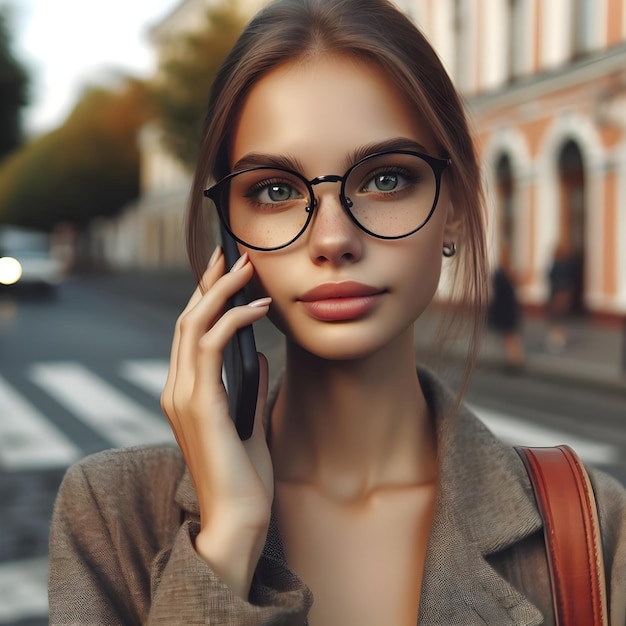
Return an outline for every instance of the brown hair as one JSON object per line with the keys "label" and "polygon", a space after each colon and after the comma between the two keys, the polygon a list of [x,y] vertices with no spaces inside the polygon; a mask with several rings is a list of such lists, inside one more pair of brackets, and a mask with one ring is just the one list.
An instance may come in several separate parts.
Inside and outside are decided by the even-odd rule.
{"label": "brown hair", "polygon": [[229,172],[229,140],[245,97],[256,82],[278,65],[325,53],[342,55],[364,60],[382,69],[430,128],[441,156],[449,156],[453,164],[445,173],[454,212],[460,223],[458,253],[453,264],[453,289],[456,304],[466,311],[468,305],[473,312],[466,375],[466,383],[477,352],[487,294],[488,274],[483,194],[479,164],[461,101],[438,57],[426,39],[411,21],[387,0],[276,0],[260,11],[245,28],[217,75],[210,94],[205,130],[192,189],[187,221],[187,242],[189,258],[197,278],[203,273],[209,255],[210,217],[203,199],[203,191],[212,180],[217,180]]}

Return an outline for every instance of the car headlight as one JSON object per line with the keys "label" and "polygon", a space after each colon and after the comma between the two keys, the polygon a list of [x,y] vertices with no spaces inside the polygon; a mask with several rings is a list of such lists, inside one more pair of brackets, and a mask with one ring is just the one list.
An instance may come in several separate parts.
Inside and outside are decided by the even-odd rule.
{"label": "car headlight", "polygon": [[16,283],[22,277],[22,267],[19,261],[12,257],[0,257],[0,284],[9,285]]}

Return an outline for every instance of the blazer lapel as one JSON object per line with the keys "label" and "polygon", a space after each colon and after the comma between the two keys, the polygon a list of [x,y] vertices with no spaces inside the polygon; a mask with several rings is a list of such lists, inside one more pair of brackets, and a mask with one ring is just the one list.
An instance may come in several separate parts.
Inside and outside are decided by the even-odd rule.
{"label": "blazer lapel", "polygon": [[457,522],[454,516],[439,508],[431,535],[427,554],[418,621],[419,625],[441,626],[450,624],[503,626],[507,625],[524,626],[537,626],[543,623],[543,617],[537,608],[512,587],[486,561],[479,545],[471,540]]}
{"label": "blazer lapel", "polygon": [[454,398],[431,373],[419,370],[419,378],[436,423],[440,469],[438,500],[426,558],[418,624],[431,626],[449,624],[506,626],[535,626],[543,623],[543,616],[537,608],[516,590],[491,567],[485,557],[508,547],[541,529],[541,520],[534,504],[532,493],[523,486],[528,483],[525,472],[514,451],[497,440],[476,417],[463,407],[453,413]]}

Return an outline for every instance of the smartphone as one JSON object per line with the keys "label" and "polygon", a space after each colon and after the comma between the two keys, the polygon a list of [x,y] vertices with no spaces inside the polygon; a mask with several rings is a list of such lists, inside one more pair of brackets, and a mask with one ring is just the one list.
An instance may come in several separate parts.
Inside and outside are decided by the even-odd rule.
{"label": "smartphone", "polygon": [[[259,368],[257,351],[252,324],[238,330],[225,349],[223,364],[223,378],[229,401],[229,409],[238,433],[241,440],[246,440],[251,436],[253,428],[259,382]],[[236,242],[221,224],[222,245],[227,271],[231,268],[240,256]],[[249,302],[243,290],[238,292],[228,301],[227,308],[244,305]]]}

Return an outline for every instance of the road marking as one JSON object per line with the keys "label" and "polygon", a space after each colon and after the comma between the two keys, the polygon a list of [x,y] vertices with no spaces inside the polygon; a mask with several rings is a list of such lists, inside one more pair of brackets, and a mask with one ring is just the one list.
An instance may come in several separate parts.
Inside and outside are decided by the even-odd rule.
{"label": "road marking", "polygon": [[165,419],[146,409],[91,372],[79,363],[71,362],[38,363],[29,370],[31,379],[95,431],[118,447],[168,442],[173,441],[173,435]]}
{"label": "road marking", "polygon": [[166,381],[169,365],[169,363],[165,360],[154,359],[156,360],[136,360],[123,362],[121,368],[121,376],[156,398],[160,398],[163,389]]}
{"label": "road marking", "polygon": [[578,454],[583,461],[593,464],[609,464],[619,462],[620,455],[617,447],[610,444],[592,441],[573,435],[569,433],[548,428],[487,408],[471,405],[467,405],[475,413],[496,436],[507,443],[515,445],[540,446],[550,446],[566,444],[572,447]]}
{"label": "road marking", "polygon": [[12,387],[6,380],[0,377],[0,465],[4,468],[11,470],[56,468],[69,466],[81,456],[80,450],[51,422],[28,401],[16,391]]}
{"label": "road marking", "polygon": [[4,563],[0,564],[0,622],[8,623],[29,618],[45,618],[48,614],[47,582],[48,572],[48,558],[40,558]]}
{"label": "road marking", "polygon": [[[120,373],[123,377],[156,398],[160,398],[162,392],[165,385],[169,368],[169,362],[164,360],[135,360],[123,362]],[[228,393],[228,385],[224,368],[222,368],[222,380]]]}

